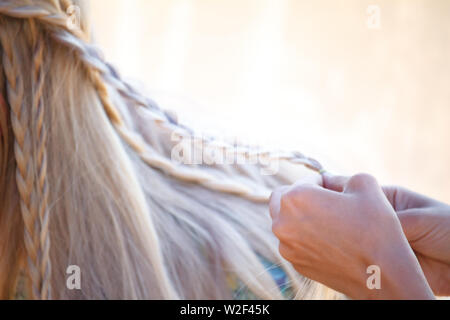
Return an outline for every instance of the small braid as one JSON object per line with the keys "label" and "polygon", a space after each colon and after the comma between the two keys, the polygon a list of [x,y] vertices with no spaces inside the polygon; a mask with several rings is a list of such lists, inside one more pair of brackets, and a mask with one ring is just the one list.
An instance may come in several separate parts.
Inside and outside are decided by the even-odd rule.
{"label": "small braid", "polygon": [[33,5],[26,5],[20,4],[18,5],[16,1],[3,1],[0,4],[0,14],[16,18],[33,18],[38,20],[43,23],[53,27],[57,27],[62,29],[67,30],[78,37],[82,39],[86,39],[85,34],[78,28],[73,28],[69,27],[67,23],[68,19],[67,15],[59,10],[60,8],[58,1],[52,1],[54,6],[54,13],[45,8],[39,6]]}
{"label": "small braid", "polygon": [[[4,181],[6,175],[8,156],[8,138],[9,140],[8,133],[8,122],[7,120],[9,115],[4,96],[4,79],[2,61],[0,54],[0,177],[0,181]],[[1,46],[0,51],[1,53]]]}
{"label": "small braid", "polygon": [[[31,299],[46,299],[50,297],[49,282],[50,282],[49,263],[48,220],[41,223],[40,214],[46,211],[46,195],[47,193],[45,179],[45,157],[43,151],[41,159],[34,154],[32,136],[33,127],[29,125],[34,122],[32,108],[24,103],[25,87],[19,70],[20,62],[16,59],[20,59],[20,52],[17,48],[14,39],[9,38],[7,32],[1,32],[0,39],[3,49],[2,57],[7,87],[7,95],[11,111],[11,123],[15,140],[14,145],[14,150],[16,162],[16,181],[20,199],[20,205],[24,226],[24,242],[28,258],[28,271]],[[34,99],[40,100],[42,95],[42,89],[38,89],[41,84],[37,84]],[[34,56],[39,62],[39,56],[43,54],[38,44]],[[37,167],[40,181],[36,181],[35,172]],[[40,74],[40,67],[35,63],[34,69]],[[42,134],[42,127],[39,123],[37,126]],[[35,112],[39,119],[40,111]],[[37,76],[42,80],[42,76]]]}
{"label": "small braid", "polygon": [[42,279],[42,286],[40,292],[42,299],[51,299],[51,288],[50,284],[51,268],[51,264],[49,255],[50,251],[49,220],[48,199],[49,195],[49,191],[47,179],[47,152],[46,148],[47,136],[47,131],[44,122],[44,111],[43,94],[45,79],[45,75],[42,70],[43,64],[45,43],[43,33],[36,29],[35,20],[30,20],[32,42],[33,54],[32,82],[33,88],[32,113],[32,121],[35,125],[35,135],[37,139],[36,152],[35,156],[36,162],[37,180],[37,187],[39,207],[40,237],[40,246],[42,257],[41,263],[39,266]]}

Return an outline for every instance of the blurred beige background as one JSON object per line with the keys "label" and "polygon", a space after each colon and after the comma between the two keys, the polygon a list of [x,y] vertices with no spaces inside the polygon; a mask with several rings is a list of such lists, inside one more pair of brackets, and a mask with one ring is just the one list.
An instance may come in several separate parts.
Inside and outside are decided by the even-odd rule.
{"label": "blurred beige background", "polygon": [[180,119],[204,131],[227,137],[237,136],[249,143],[298,150],[319,160],[332,171],[350,174],[363,171],[376,175],[382,183],[400,184],[450,203],[450,0],[329,0],[313,1],[291,0],[90,0],[97,41],[108,59],[116,65],[124,76],[142,81],[154,99],[163,107],[176,111]]}

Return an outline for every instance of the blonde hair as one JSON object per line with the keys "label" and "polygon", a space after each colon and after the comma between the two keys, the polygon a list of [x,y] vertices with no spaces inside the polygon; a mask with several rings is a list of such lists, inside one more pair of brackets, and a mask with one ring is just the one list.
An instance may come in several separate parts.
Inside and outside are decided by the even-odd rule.
{"label": "blonde hair", "polygon": [[[22,271],[26,276],[26,297],[37,299],[225,299],[233,297],[228,282],[230,276],[236,277],[258,297],[269,299],[284,298],[281,290],[263,263],[263,258],[283,267],[298,298],[324,297],[331,291],[300,276],[278,253],[276,240],[271,232],[267,204],[271,189],[306,174],[308,170],[294,165],[299,163],[317,171],[321,170],[320,163],[296,153],[278,155],[265,152],[265,158],[280,162],[280,173],[272,176],[261,176],[258,165],[182,165],[171,160],[172,135],[189,136],[191,132],[123,81],[115,70],[105,62],[90,43],[87,22],[83,21],[79,29],[69,27],[66,11],[73,4],[82,5],[77,1],[50,0],[18,1],[0,0],[0,90],[5,98],[0,104],[0,179],[0,236],[0,298],[11,298],[16,290]],[[82,273],[81,290],[67,290],[66,285],[66,270],[69,265],[78,265]],[[252,157],[252,151],[243,150],[241,156]]]}

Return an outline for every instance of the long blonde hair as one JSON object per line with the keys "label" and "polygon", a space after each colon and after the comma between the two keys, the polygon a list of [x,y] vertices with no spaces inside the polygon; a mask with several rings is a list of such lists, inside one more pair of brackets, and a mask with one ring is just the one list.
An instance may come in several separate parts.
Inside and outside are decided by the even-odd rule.
{"label": "long blonde hair", "polygon": [[[174,132],[184,137],[192,133],[123,81],[115,70],[105,62],[90,43],[87,21],[83,21],[79,29],[68,26],[67,10],[72,4],[82,5],[78,1],[58,0],[0,0],[0,198],[0,298],[12,298],[24,277],[26,298],[44,299],[233,299],[228,280],[235,276],[256,296],[267,299],[281,299],[283,295],[264,263],[264,259],[283,268],[298,298],[326,297],[327,289],[300,276],[278,253],[276,240],[271,233],[267,202],[271,189],[278,185],[291,182],[305,174],[317,174],[294,163],[300,163],[319,171],[319,163],[295,153],[279,155],[265,153],[266,157],[280,163],[280,173],[270,176],[261,175],[259,165],[182,165],[171,160]],[[81,276],[81,290],[68,290],[66,286],[66,270],[69,265],[80,266]],[[251,150],[244,150],[241,155],[251,157]]]}

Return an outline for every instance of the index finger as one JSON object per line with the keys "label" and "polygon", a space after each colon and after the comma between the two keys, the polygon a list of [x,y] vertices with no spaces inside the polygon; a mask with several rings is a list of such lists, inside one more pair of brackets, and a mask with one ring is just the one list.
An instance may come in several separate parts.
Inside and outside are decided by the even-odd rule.
{"label": "index finger", "polygon": [[412,191],[402,187],[396,186],[383,186],[382,188],[385,195],[391,204],[395,211],[405,211],[403,210],[422,208],[439,205],[442,204],[438,201],[423,195]]}
{"label": "index finger", "polygon": [[269,208],[270,214],[272,219],[276,219],[279,213],[280,209],[280,202],[282,194],[288,189],[289,189],[289,186],[283,186],[276,188],[272,193],[270,197],[269,204]]}
{"label": "index finger", "polygon": [[324,172],[322,176],[323,176],[323,188],[338,192],[343,192],[345,187],[348,182],[350,178],[351,177],[344,176],[334,175],[328,172]]}

